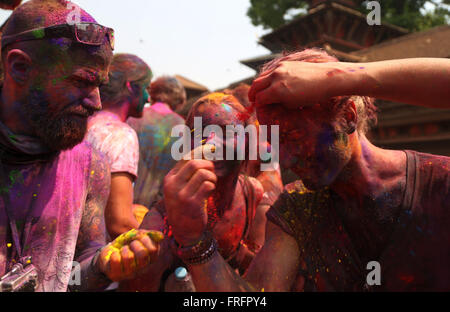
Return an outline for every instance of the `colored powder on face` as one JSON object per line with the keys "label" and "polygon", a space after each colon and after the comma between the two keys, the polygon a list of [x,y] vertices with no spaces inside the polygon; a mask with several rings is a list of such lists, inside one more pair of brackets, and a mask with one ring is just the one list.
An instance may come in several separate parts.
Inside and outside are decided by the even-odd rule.
{"label": "colored powder on face", "polygon": [[232,109],[231,108],[229,105],[223,103],[222,106],[227,112],[231,112]]}
{"label": "colored powder on face", "polygon": [[150,96],[146,89],[144,87],[143,92],[143,93],[139,106],[137,108],[138,113],[142,113],[144,109],[146,102],[147,104]]}
{"label": "colored powder on face", "polygon": [[244,122],[248,120],[250,117],[250,115],[246,113],[237,113],[237,116],[235,117],[239,118],[237,119]]}
{"label": "colored powder on face", "polygon": [[37,39],[41,39],[45,37],[45,33],[44,29],[37,29],[32,32],[33,36]]}

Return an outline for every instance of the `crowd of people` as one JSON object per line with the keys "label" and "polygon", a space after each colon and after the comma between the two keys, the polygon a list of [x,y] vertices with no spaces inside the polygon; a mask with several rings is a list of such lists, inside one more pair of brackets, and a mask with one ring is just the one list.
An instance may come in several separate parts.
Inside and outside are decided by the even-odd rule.
{"label": "crowd of people", "polygon": [[[0,277],[10,274],[17,266],[33,268],[36,275],[32,291],[171,291],[167,280],[181,266],[190,273],[193,287],[201,291],[450,291],[450,158],[412,151],[386,150],[373,145],[365,135],[377,121],[376,99],[440,108],[450,108],[450,59],[421,58],[363,63],[345,63],[317,48],[285,54],[266,64],[251,85],[204,95],[191,106],[186,117],[176,113],[186,106],[186,91],[175,77],[165,76],[154,79],[150,66],[136,55],[114,52],[114,30],[96,23],[92,16],[80,8],[81,23],[67,24],[68,6],[65,0],[30,0],[15,10],[3,30],[1,52],[4,75],[0,93]],[[238,160],[190,157],[217,148],[249,151],[253,142],[248,138],[242,142],[232,136],[223,137],[214,133],[203,138],[178,162],[172,155],[175,138],[172,130],[179,125],[185,125],[196,134],[194,119],[200,117],[204,128],[215,125],[227,132],[229,126],[279,126],[279,165],[295,172],[301,180],[284,186],[277,161],[269,170],[260,170],[264,158]],[[367,284],[367,264],[373,261],[380,263],[382,269],[381,284]],[[270,134],[257,142],[259,149],[275,150]],[[4,291],[7,283],[1,278],[0,291]],[[74,274],[81,276],[79,282],[72,283]]]}

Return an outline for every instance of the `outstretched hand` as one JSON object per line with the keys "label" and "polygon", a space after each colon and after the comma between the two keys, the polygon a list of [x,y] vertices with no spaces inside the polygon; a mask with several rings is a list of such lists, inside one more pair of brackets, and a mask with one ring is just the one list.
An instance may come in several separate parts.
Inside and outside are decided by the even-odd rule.
{"label": "outstretched hand", "polygon": [[292,61],[286,61],[280,63],[278,67],[271,71],[264,73],[254,81],[249,92],[249,99],[259,107],[270,104],[278,103],[288,109],[292,109],[310,106],[327,101],[334,96],[351,95],[351,87],[352,79],[349,79],[348,72],[357,73],[358,67],[353,65],[352,68],[345,68],[345,63],[334,62],[322,63],[316,63]]}

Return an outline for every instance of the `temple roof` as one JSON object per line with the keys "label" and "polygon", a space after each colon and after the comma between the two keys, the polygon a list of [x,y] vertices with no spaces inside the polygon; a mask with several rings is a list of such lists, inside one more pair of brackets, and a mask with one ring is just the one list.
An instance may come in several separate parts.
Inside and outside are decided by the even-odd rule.
{"label": "temple roof", "polygon": [[180,75],[175,75],[175,76],[182,84],[185,88],[186,89],[192,89],[204,92],[204,91],[208,91],[208,88],[202,85]]}
{"label": "temple roof", "polygon": [[360,58],[361,62],[379,61],[382,60],[403,58],[422,57],[429,57],[450,58],[450,25],[443,25],[424,31],[410,34],[384,42],[372,47],[350,53],[352,55]]}
{"label": "temple roof", "polygon": [[307,15],[302,16],[282,26],[261,38],[259,43],[267,48],[275,54],[284,50],[296,50],[300,48],[319,46],[328,43],[332,48],[346,53],[372,46],[393,38],[401,36],[409,32],[407,30],[387,23],[377,26],[372,26],[368,25],[366,16],[357,10],[333,1],[328,1],[319,4],[309,10]]}

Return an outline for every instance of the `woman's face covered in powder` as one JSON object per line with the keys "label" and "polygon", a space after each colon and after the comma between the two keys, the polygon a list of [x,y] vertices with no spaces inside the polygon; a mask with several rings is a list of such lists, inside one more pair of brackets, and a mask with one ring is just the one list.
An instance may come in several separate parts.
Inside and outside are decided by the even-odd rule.
{"label": "woman's face covered in powder", "polygon": [[[203,131],[208,125],[216,125],[222,129],[221,133],[211,132],[208,137],[202,137],[202,144],[208,144],[215,145],[218,152],[222,155],[223,151],[223,160],[214,160],[215,172],[218,177],[225,177],[237,172],[238,173],[240,168],[243,164],[243,160],[237,160],[237,155],[240,150],[245,150],[247,138],[244,142],[239,142],[234,131],[227,129],[227,126],[242,126],[245,128],[244,122],[239,118],[240,114],[232,106],[228,105],[226,101],[220,103],[212,101],[205,102],[197,106],[195,116],[202,118]],[[226,153],[227,147],[233,149],[234,153],[234,160],[226,160]],[[194,125],[189,124],[188,126],[194,129]],[[237,101],[235,98],[229,98],[227,99]],[[195,139],[192,135],[192,145]]]}

